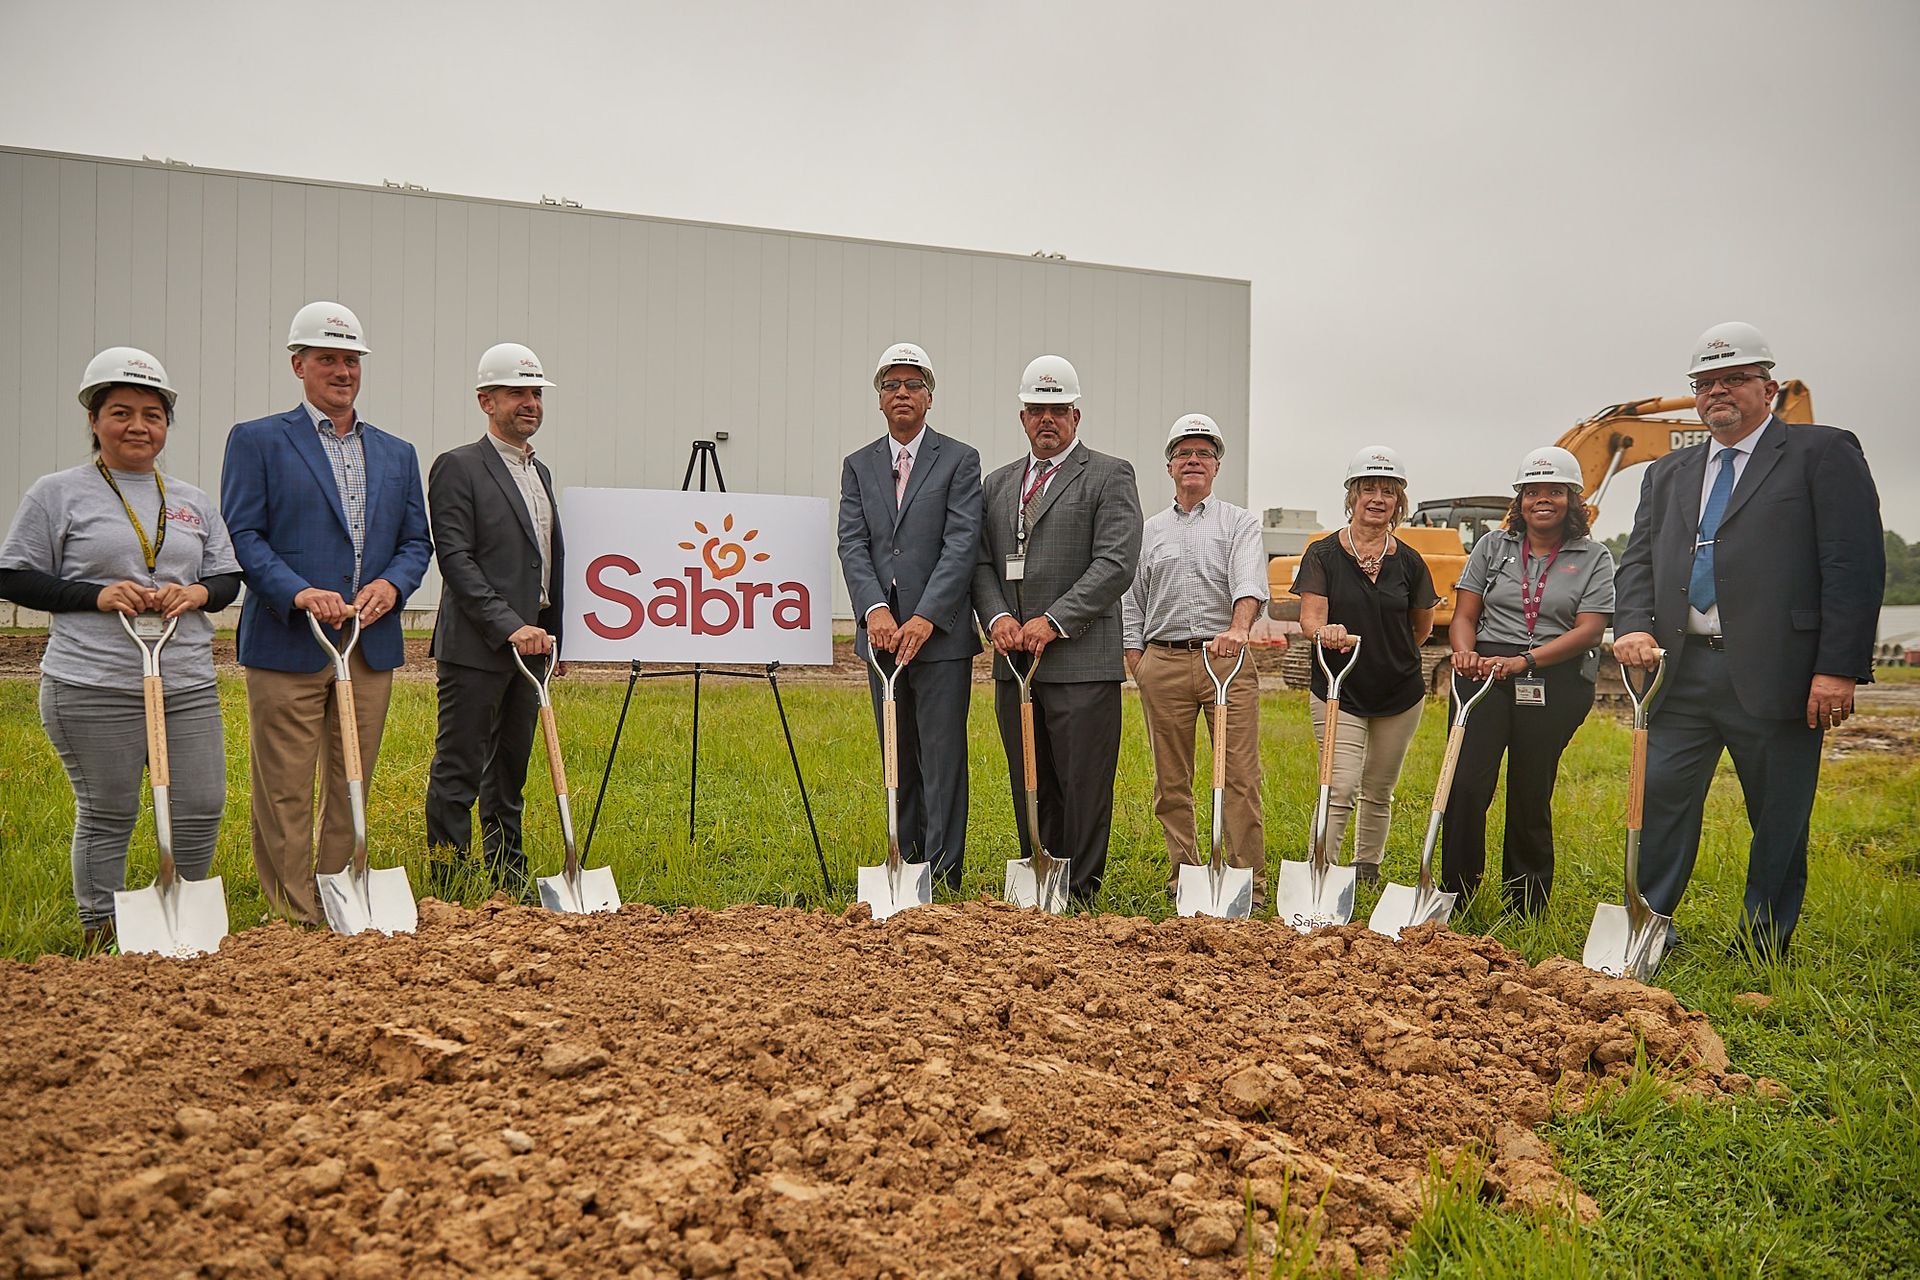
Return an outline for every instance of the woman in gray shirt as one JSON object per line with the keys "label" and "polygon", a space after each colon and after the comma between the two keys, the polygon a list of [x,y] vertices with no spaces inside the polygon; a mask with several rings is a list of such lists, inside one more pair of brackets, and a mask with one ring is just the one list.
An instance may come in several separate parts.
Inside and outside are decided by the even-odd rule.
{"label": "woman in gray shirt", "polygon": [[1509,756],[1502,878],[1509,905],[1526,915],[1543,909],[1551,890],[1554,854],[1551,805],[1560,755],[1593,706],[1595,668],[1589,661],[1614,608],[1613,563],[1607,548],[1590,538],[1579,464],[1569,451],[1551,446],[1531,451],[1521,464],[1504,528],[1487,534],[1477,543],[1457,584],[1456,609],[1449,633],[1455,675],[1497,682],[1468,721],[1442,829],[1442,888],[1470,896],[1484,871],[1486,813],[1496,788],[1503,754]]}
{"label": "woman in gray shirt", "polygon": [[170,763],[174,850],[179,875],[199,880],[208,874],[225,797],[225,742],[212,661],[210,612],[227,606],[238,593],[241,575],[224,526],[205,492],[156,469],[173,417],[176,396],[159,361],[143,350],[123,347],[104,350],[89,363],[78,397],[87,410],[93,457],[86,463],[42,477],[28,489],[0,551],[0,597],[52,614],[40,690],[41,719],[75,790],[76,822],[71,851],[73,884],[86,950],[112,942],[114,891],[124,887],[126,849],[139,814],[146,753],[142,657],[115,614],[178,619],[175,635],[160,654]]}

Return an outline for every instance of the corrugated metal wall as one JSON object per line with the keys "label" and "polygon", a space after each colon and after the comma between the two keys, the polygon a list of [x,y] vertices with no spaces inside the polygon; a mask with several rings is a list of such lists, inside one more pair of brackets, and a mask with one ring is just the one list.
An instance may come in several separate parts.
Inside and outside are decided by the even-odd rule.
{"label": "corrugated metal wall", "polygon": [[[1045,351],[1070,357],[1084,380],[1082,440],[1135,462],[1149,509],[1170,497],[1160,452],[1166,426],[1182,411],[1207,411],[1223,425],[1234,460],[1247,458],[1250,286],[1244,282],[265,176],[0,148],[0,503],[9,514],[35,477],[86,460],[88,432],[74,393],[87,360],[100,348],[127,343],[158,354],[182,396],[163,468],[216,493],[225,436],[233,422],[291,409],[300,399],[283,344],[293,311],[314,298],[343,302],[361,317],[371,347],[359,407],[365,418],[414,442],[423,462],[485,430],[470,387],[479,352],[498,340],[526,341],[557,384],[537,446],[561,484],[679,488],[692,439],[728,431],[719,453],[730,489],[837,496],[840,458],[884,431],[869,382],[875,357],[891,341],[916,341],[932,354],[940,381],[930,422],[978,447],[989,470],[1023,451],[1014,391],[1024,363]],[[1245,504],[1246,472],[1231,463],[1222,474],[1222,496]],[[412,606],[430,606],[438,586],[431,580]]]}

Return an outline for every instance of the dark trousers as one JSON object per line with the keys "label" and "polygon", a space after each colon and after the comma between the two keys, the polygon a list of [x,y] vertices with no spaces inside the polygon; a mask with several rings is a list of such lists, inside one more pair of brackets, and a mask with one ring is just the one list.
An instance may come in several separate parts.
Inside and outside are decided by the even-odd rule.
{"label": "dark trousers", "polygon": [[[929,660],[917,657],[894,680],[899,772],[898,822],[902,854],[910,862],[926,861],[948,890],[957,892],[961,886],[968,810],[967,733],[972,666],[971,659]],[[881,681],[868,669],[877,731],[882,723]]]}
{"label": "dark trousers", "polygon": [[527,864],[521,840],[524,785],[537,718],[537,698],[530,682],[516,670],[490,671],[442,661],[438,663],[438,719],[435,749],[424,805],[428,846],[466,852],[471,845],[471,811],[478,800],[485,860],[496,884],[518,895],[527,881]]}
{"label": "dark trousers", "polygon": [[1824,734],[1801,719],[1775,720],[1750,716],[1740,705],[1729,674],[1725,654],[1689,638],[1650,718],[1646,789],[1640,864],[1643,894],[1656,911],[1670,916],[1683,896],[1698,854],[1705,799],[1723,748],[1730,753],[1742,788],[1752,834],[1741,927],[1759,950],[1784,953],[1797,922],[1805,893],[1810,815],[1816,790]]}
{"label": "dark trousers", "polygon": [[[1071,860],[1070,898],[1089,904],[1101,889],[1112,824],[1114,788],[1121,729],[1121,687],[1115,680],[1033,684],[1040,836],[1047,850],[1055,857]],[[1031,856],[1027,821],[1018,692],[1012,679],[996,680],[995,713],[1008,761],[1021,856]]]}
{"label": "dark trousers", "polygon": [[[1467,896],[1479,886],[1486,862],[1486,816],[1499,781],[1503,755],[1507,757],[1506,815],[1502,856],[1502,883],[1510,905],[1532,915],[1545,907],[1552,887],[1554,860],[1552,800],[1561,755],[1594,703],[1594,685],[1580,675],[1578,659],[1539,670],[1547,688],[1544,707],[1516,704],[1513,678],[1498,681],[1475,707],[1468,720],[1442,825],[1441,888]],[[1525,651],[1517,646],[1486,645],[1477,650],[1488,657]],[[1458,699],[1450,700],[1449,724],[1458,710]]]}

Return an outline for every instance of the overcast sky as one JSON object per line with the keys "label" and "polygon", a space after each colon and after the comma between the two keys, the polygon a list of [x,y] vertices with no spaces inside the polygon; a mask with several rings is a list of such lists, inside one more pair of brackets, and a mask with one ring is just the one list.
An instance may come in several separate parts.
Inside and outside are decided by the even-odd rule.
{"label": "overcast sky", "polygon": [[[1744,318],[1770,335],[1783,375],[1808,381],[1819,419],[1858,432],[1878,479],[1887,526],[1920,539],[1920,441],[1905,383],[1920,325],[1920,3],[1115,3],[394,3],[365,5],[83,3],[4,0],[9,72],[0,79],[0,140],[16,145],[352,182],[413,181],[438,191],[527,200],[550,194],[611,210],[1205,273],[1253,281],[1251,504],[1337,510],[1343,463],[1363,443],[1395,444],[1408,458],[1416,498],[1503,490],[1522,453],[1605,404],[1682,392],[1690,344],[1712,322]],[[1603,510],[1600,533],[1626,528],[1638,472]]]}

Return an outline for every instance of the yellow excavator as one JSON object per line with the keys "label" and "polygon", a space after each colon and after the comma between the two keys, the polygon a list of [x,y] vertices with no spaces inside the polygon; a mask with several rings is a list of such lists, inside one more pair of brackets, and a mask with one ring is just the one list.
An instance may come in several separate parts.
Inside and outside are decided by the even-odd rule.
{"label": "yellow excavator", "polygon": [[[1697,419],[1665,416],[1694,409],[1695,400],[1690,396],[1648,398],[1607,407],[1570,427],[1554,443],[1572,453],[1581,467],[1584,484],[1583,498],[1590,521],[1597,519],[1601,501],[1620,472],[1705,440],[1709,433]],[[1431,689],[1443,688],[1445,676],[1434,673],[1452,649],[1446,633],[1454,612],[1454,585],[1474,544],[1486,532],[1501,525],[1510,506],[1511,494],[1434,499],[1419,503],[1395,535],[1427,561],[1440,600],[1433,632],[1423,653],[1423,670]],[[1297,554],[1269,558],[1270,616],[1276,620],[1298,622],[1300,600],[1290,592],[1301,559]],[[1806,384],[1795,380],[1781,383],[1773,409],[1787,423],[1813,423],[1811,396]],[[1281,671],[1289,687],[1306,686],[1311,656],[1307,645],[1290,646]],[[1308,537],[1308,544],[1333,532],[1325,529]],[[1612,684],[1617,684],[1617,672],[1609,672]]]}

